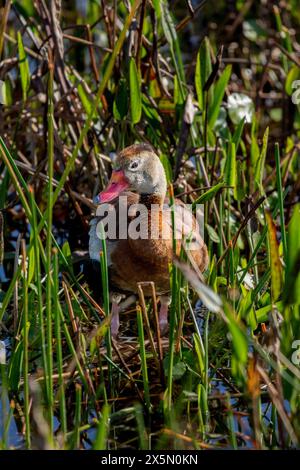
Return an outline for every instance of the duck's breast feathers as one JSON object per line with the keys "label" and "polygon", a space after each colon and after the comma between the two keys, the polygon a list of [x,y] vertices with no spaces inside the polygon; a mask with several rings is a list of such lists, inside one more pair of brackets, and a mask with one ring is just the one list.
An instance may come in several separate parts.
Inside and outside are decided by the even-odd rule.
{"label": "duck's breast feathers", "polygon": [[[90,258],[95,260],[100,261],[100,251],[102,250],[102,246],[100,222],[108,223],[108,211],[110,211],[113,222],[111,227],[104,227],[108,234],[106,239],[107,257],[108,265],[111,265],[111,255],[115,249],[118,242],[119,235],[120,211],[122,211],[125,215],[131,205],[138,203],[139,199],[138,195],[129,191],[124,191],[119,198],[107,204],[100,204],[97,208],[96,213],[96,217],[92,218],[90,222],[89,239],[89,252]],[[124,228],[127,232],[127,227]]]}

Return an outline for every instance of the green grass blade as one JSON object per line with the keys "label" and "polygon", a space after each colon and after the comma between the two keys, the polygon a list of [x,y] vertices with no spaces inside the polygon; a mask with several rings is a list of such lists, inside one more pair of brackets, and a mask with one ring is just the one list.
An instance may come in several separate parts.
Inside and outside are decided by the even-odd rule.
{"label": "green grass blade", "polygon": [[110,410],[110,406],[108,405],[104,405],[102,409],[101,416],[99,420],[96,437],[94,442],[93,449],[96,450],[105,450],[108,448],[107,443],[108,436],[109,432],[109,424]]}
{"label": "green grass blade", "polygon": [[135,59],[131,56],[129,66],[129,74],[130,92],[131,114],[132,124],[136,124],[140,121],[141,117],[142,110],[141,89],[141,79],[136,64]]}
{"label": "green grass blade", "polygon": [[52,376],[53,370],[52,347],[52,281],[52,220],[53,216],[52,211],[53,203],[52,205],[53,193],[52,183],[53,177],[54,153],[54,137],[53,92],[53,63],[49,60],[48,102],[48,112],[47,116],[48,130],[47,143],[48,141],[48,176],[49,180],[48,185],[47,227],[46,246],[46,321],[47,345],[48,379],[49,401],[48,405],[49,421],[49,431],[52,437],[53,433],[53,385]]}
{"label": "green grass blade", "polygon": [[61,325],[61,320],[59,312],[59,275],[58,258],[57,251],[54,251],[53,260],[53,310],[55,326],[56,349],[58,377],[58,391],[60,411],[60,418],[61,430],[64,437],[67,433],[67,422],[66,401],[64,384],[63,371],[63,353],[62,348]]}
{"label": "green grass blade", "polygon": [[284,258],[286,261],[287,257],[287,243],[286,239],[285,220],[284,216],[283,195],[282,180],[281,176],[280,161],[280,154],[279,145],[277,142],[275,145],[275,152],[276,172],[276,176],[277,188],[279,204],[280,219],[281,229],[281,233],[283,248]]}
{"label": "green grass blade", "polygon": [[25,102],[27,98],[27,94],[30,86],[30,75],[29,66],[21,35],[20,31],[19,31],[17,36],[18,44],[19,66],[20,70],[21,82],[23,97],[23,101]]}
{"label": "green grass blade", "polygon": [[214,95],[212,103],[210,103],[208,113],[208,125],[210,129],[213,129],[215,123],[219,114],[220,109],[225,92],[231,73],[232,68],[231,65],[227,65],[220,77],[216,83],[214,89]]}
{"label": "green grass blade", "polygon": [[144,332],[142,312],[139,306],[137,309],[137,320],[139,340],[140,349],[141,363],[143,380],[144,388],[144,397],[146,406],[149,412],[151,411],[151,406],[149,386],[148,372],[146,354],[145,345]]}

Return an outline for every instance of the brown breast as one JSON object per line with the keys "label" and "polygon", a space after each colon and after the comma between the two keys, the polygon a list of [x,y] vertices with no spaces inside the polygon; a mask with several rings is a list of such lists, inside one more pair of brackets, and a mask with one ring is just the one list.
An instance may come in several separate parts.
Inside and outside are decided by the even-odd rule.
{"label": "brown breast", "polygon": [[[158,234],[158,238],[132,239],[130,236],[126,239],[117,241],[111,254],[111,263],[110,272],[112,284],[117,288],[125,291],[136,292],[138,282],[154,281],[156,288],[158,294],[167,293],[170,289],[170,283],[169,266],[172,261],[173,254],[172,243],[172,223],[171,210],[168,205],[165,205],[162,210],[157,208],[149,211],[149,205],[147,214],[138,215],[142,223],[146,216],[148,223],[148,228],[151,224],[152,233]],[[178,237],[182,232],[185,237],[189,237],[191,245],[189,245],[188,250],[189,257],[202,273],[206,269],[208,262],[207,248],[199,232],[199,227],[195,218],[185,207],[185,206],[180,200],[176,200],[176,204],[175,221],[183,220],[183,223],[176,224],[176,233]],[[128,228],[130,223],[136,220],[136,212],[131,210],[139,200],[139,196],[133,193],[129,193],[128,204],[132,216],[128,221]],[[176,243],[176,253],[179,257],[183,242],[186,248],[186,242],[179,238]],[[150,296],[150,291],[145,290],[145,294]]]}

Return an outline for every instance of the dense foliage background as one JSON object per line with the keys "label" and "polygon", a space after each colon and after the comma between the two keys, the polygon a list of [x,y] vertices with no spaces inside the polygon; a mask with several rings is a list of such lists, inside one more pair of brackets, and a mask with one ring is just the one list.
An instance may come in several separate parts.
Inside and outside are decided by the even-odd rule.
{"label": "dense foliage background", "polygon": [[[1,368],[0,447],[5,448],[173,448],[243,448],[270,449],[299,447],[300,433],[299,408],[300,274],[299,136],[300,126],[300,13],[297,0],[270,2],[266,0],[207,1],[60,1],[26,0],[1,2],[0,29],[0,75],[3,103],[0,107],[0,303],[0,346]],[[170,187],[184,202],[205,203],[205,236],[210,258],[204,286],[187,264],[173,266],[169,337],[157,342],[152,320],[157,299],[141,300],[136,307],[124,314],[119,341],[112,341],[109,331],[109,283],[104,253],[99,280],[90,270],[87,253],[89,220],[96,209],[91,199],[108,181],[113,153],[125,146],[140,141],[151,142],[162,159]]]}

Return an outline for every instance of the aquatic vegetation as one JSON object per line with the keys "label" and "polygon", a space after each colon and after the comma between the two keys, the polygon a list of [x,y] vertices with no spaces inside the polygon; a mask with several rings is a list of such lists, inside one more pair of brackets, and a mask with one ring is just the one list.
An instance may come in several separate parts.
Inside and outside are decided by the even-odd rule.
{"label": "aquatic vegetation", "polygon": [[[292,0],[279,8],[270,2],[220,2],[217,12],[212,2],[169,2],[165,1],[101,2],[53,2],[49,10],[45,2],[7,1],[0,15],[0,340],[0,448],[189,449],[251,448],[260,449],[299,449],[300,433],[299,409],[300,371],[300,242],[299,157],[300,101],[299,14]],[[175,196],[193,207],[203,203],[204,235],[210,263],[202,278],[183,249],[170,266],[172,300],[169,310],[169,335],[161,337],[158,326],[158,306],[155,284],[139,284],[137,302],[122,313],[119,338],[111,338],[110,282],[105,241],[101,245],[97,275],[88,256],[89,221],[97,210],[92,199],[108,184],[115,152],[137,142],[148,142],[155,148],[165,169],[170,204]]]}

